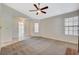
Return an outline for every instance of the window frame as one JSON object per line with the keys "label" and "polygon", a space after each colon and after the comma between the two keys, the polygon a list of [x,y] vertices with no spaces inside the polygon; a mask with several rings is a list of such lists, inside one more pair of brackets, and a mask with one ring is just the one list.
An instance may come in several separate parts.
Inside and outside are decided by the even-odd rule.
{"label": "window frame", "polygon": [[34,32],[37,33],[39,32],[39,23],[34,23]]}

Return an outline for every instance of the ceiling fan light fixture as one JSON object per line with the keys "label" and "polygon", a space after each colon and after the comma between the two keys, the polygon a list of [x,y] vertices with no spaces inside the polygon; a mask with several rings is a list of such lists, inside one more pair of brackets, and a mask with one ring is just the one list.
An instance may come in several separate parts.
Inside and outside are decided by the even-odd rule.
{"label": "ceiling fan light fixture", "polygon": [[42,12],[39,10],[36,11],[40,14]]}

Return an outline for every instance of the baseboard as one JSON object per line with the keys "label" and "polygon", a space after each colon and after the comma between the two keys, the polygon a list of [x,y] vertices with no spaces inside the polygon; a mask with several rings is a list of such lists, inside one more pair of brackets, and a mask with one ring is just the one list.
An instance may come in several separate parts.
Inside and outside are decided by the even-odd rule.
{"label": "baseboard", "polygon": [[[3,42],[5,43],[1,44],[0,48],[13,44],[19,42],[23,40],[12,39],[14,40],[7,42]],[[24,40],[28,38],[29,38],[31,37],[26,37]]]}
{"label": "baseboard", "polygon": [[[46,37],[42,36],[33,36],[30,38],[35,38],[33,37],[37,38],[35,37],[40,38],[51,39],[57,41],[59,41],[72,44],[76,44],[77,46],[77,43],[74,43],[66,41],[59,40]],[[14,43],[22,41],[23,40],[18,40],[14,41],[6,42],[0,46],[0,48],[4,47],[11,44],[15,44]],[[28,36],[28,38],[29,38],[29,37]]]}
{"label": "baseboard", "polygon": [[19,41],[10,41],[8,42],[3,42],[1,46],[1,48],[7,46],[11,44],[13,44]]}
{"label": "baseboard", "polygon": [[33,36],[31,37],[35,37],[47,39],[51,39],[56,41],[60,41],[66,43],[78,45],[79,44],[67,41],[59,40],[47,37],[41,36]]}

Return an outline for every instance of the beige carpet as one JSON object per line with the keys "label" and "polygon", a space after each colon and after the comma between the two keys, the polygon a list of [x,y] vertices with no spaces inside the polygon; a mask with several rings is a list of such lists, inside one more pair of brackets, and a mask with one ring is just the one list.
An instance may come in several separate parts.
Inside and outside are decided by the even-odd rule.
{"label": "beige carpet", "polygon": [[59,41],[51,40],[52,39],[40,38],[41,37],[37,38],[36,37],[34,38],[30,38],[16,43],[2,48],[1,51],[1,55],[64,55],[66,50],[66,48],[69,48],[67,47],[72,48],[73,48],[77,49],[77,45],[63,42]]}

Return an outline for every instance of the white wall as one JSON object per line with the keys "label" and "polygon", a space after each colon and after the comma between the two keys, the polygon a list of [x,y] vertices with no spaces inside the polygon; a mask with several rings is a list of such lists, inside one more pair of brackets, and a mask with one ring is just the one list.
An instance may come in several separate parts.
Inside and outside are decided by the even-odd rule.
{"label": "white wall", "polygon": [[[73,36],[65,35],[64,30],[64,18],[68,17],[79,16],[79,11],[76,11],[72,12],[60,15],[53,17],[41,20],[34,21],[36,20],[32,21],[32,36],[39,36],[43,37],[57,40],[61,41],[68,42],[76,44],[78,44],[78,37],[77,36]],[[38,22],[39,24],[40,30],[39,28],[40,32],[39,33],[35,33],[34,30],[34,23],[35,23]]]}
{"label": "white wall", "polygon": [[64,18],[66,17],[70,17],[74,16],[79,15],[79,13],[78,15],[79,11],[75,11],[77,12],[73,12],[61,15],[53,17],[46,19],[42,20],[40,23],[40,29],[41,27],[40,31],[40,35],[43,37],[49,38],[62,41],[69,42],[77,44],[78,42],[78,37],[76,36],[68,36],[64,34]]}
{"label": "white wall", "polygon": [[1,45],[1,18],[0,20],[0,47]]}
{"label": "white wall", "polygon": [[1,30],[1,24],[2,26],[1,22],[2,24],[1,20],[2,22],[1,16],[2,12],[1,11],[1,3],[0,5],[0,48],[1,46],[1,35],[2,31]]}
{"label": "white wall", "polygon": [[[2,4],[0,6],[1,6],[1,10],[0,14],[1,14],[1,18],[2,22],[1,20],[2,25],[1,23],[2,31],[1,35],[3,35],[1,37],[3,38],[0,39],[2,43],[2,45],[3,47],[6,42],[6,44],[11,43],[15,40],[18,40],[18,27],[17,22],[18,24],[16,17],[26,17],[26,18],[28,17],[23,14],[13,9],[6,6]],[[25,28],[27,28],[27,25],[25,25]],[[27,33],[26,31],[25,34]],[[1,12],[2,12],[3,13],[1,13]]]}

